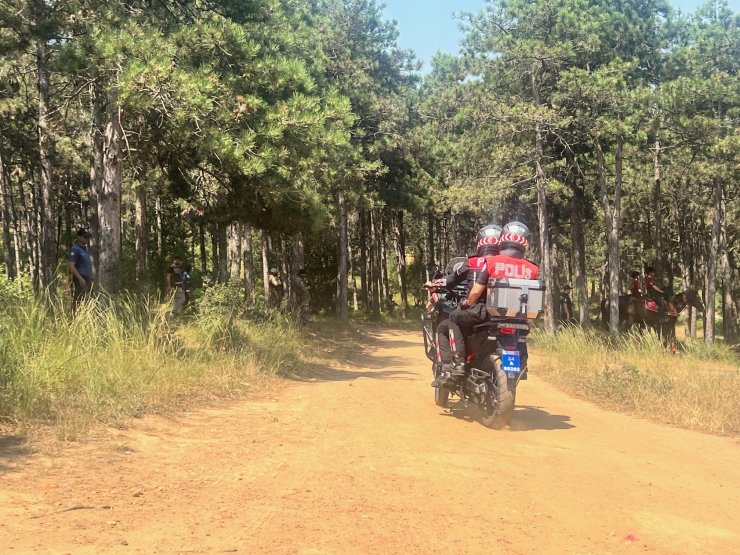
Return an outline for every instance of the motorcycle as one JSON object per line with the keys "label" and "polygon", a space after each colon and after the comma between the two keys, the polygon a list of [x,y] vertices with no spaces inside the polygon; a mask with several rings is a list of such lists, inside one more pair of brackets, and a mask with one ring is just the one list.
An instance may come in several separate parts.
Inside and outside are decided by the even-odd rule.
{"label": "motorcycle", "polygon": [[[436,329],[466,296],[466,288],[462,286],[454,289],[434,287],[439,297],[434,303],[430,315],[422,314],[422,323],[426,356],[432,361],[432,370],[435,380],[435,404],[444,408],[451,396],[457,396],[465,407],[477,408],[484,425],[498,430],[510,424],[515,405],[517,385],[527,379],[528,369],[527,337],[532,323],[541,313],[544,287],[538,280],[493,279],[489,281],[486,302],[490,320],[476,326],[466,340],[468,356],[465,362],[465,374],[460,376],[444,375],[437,345]],[[459,263],[461,259],[453,259],[452,264]]]}

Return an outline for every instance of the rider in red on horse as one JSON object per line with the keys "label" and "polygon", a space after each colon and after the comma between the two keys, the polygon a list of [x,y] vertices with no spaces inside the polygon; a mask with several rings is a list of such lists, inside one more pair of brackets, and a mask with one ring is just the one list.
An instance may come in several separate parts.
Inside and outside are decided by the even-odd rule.
{"label": "rider in red on horse", "polygon": [[659,307],[659,312],[663,318],[667,318],[667,312],[666,293],[656,285],[655,278],[655,267],[649,267],[646,269],[645,288],[647,297],[657,302]]}
{"label": "rider in red on horse", "polygon": [[629,288],[630,295],[635,298],[642,298],[642,289],[640,283],[640,273],[634,270],[631,274],[631,280]]}

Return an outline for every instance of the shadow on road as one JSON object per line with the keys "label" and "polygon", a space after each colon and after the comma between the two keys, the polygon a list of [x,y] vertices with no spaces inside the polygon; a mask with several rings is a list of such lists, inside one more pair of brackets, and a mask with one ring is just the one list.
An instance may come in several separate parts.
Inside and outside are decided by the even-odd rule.
{"label": "shadow on road", "polygon": [[288,377],[294,380],[307,382],[322,381],[350,381],[360,378],[368,378],[377,380],[390,379],[409,379],[416,374],[401,369],[408,366],[409,360],[402,357],[385,355],[381,352],[387,350],[419,347],[420,343],[396,338],[390,339],[388,330],[380,330],[365,326],[355,328],[336,330],[323,330],[311,332],[316,348],[315,356],[320,359],[325,358],[326,362],[319,360],[305,363],[299,373]]}
{"label": "shadow on road", "polygon": [[551,414],[540,407],[530,406],[516,406],[512,419],[510,430],[515,431],[550,430],[563,430],[575,428],[575,425],[570,423],[570,417],[566,415],[559,415]]}
{"label": "shadow on road", "polygon": [[[557,415],[551,414],[540,407],[530,406],[516,406],[515,408],[509,428],[510,431],[519,432],[539,430],[565,430],[575,428],[575,425],[570,423],[570,417],[566,415]],[[476,422],[480,423],[480,419],[476,409],[472,407],[465,408],[461,403],[451,403],[443,414],[452,417],[469,422]]]}
{"label": "shadow on road", "polygon": [[13,471],[16,469],[5,464],[27,455],[31,453],[25,444],[25,440],[23,437],[15,435],[11,435],[7,436],[0,436],[0,474]]}

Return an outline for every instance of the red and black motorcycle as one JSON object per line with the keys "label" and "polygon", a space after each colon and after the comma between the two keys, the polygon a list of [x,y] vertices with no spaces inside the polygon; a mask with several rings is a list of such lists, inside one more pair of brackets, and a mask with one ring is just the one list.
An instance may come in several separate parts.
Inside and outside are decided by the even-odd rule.
{"label": "red and black motorcycle", "polygon": [[[434,288],[438,297],[429,315],[422,315],[425,353],[432,362],[432,371],[436,381],[443,384],[435,389],[435,403],[442,407],[446,406],[451,395],[459,397],[464,406],[477,408],[484,426],[499,429],[509,424],[514,410],[517,386],[521,380],[526,380],[528,368],[527,336],[532,322],[541,313],[544,286],[537,280],[493,279],[489,282],[487,294],[487,308],[490,320],[474,328],[466,340],[468,354],[465,367],[465,376],[442,375],[442,365],[437,344],[436,328],[449,315],[466,296],[465,286],[452,289],[441,287]],[[462,261],[466,259],[454,259],[451,264]]]}

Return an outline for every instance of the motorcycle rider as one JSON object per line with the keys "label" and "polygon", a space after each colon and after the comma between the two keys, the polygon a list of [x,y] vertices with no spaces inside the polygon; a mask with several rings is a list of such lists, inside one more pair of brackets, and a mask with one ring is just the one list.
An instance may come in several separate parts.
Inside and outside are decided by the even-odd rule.
{"label": "motorcycle rider", "polygon": [[476,284],[470,292],[467,299],[463,302],[462,306],[473,306],[486,291],[489,279],[502,278],[510,278],[534,280],[539,276],[539,266],[524,257],[524,253],[528,247],[529,230],[525,224],[517,221],[507,223],[504,227],[500,239],[500,253],[494,256],[486,256],[486,268],[479,273]]}
{"label": "motorcycle rider", "polygon": [[[485,297],[474,307],[464,311],[459,307],[445,320],[437,328],[437,350],[438,362],[442,362],[442,372],[433,385],[437,387],[444,383],[450,375],[464,375],[465,345],[464,336],[462,328],[469,332],[475,324],[483,322],[488,317],[485,304]],[[470,257],[453,272],[448,276],[439,280],[427,282],[427,286],[441,286],[452,288],[467,280],[468,294],[476,281],[479,273],[485,269],[486,257],[498,253],[498,243],[502,228],[494,223],[479,229],[476,239],[477,250],[475,255]]]}

